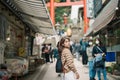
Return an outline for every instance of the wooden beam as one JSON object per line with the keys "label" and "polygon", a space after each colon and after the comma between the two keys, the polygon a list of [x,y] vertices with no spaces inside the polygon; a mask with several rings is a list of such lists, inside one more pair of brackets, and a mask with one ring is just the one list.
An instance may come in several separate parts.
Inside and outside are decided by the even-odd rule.
{"label": "wooden beam", "polygon": [[[54,7],[61,7],[66,6],[79,5],[83,5],[83,0],[80,1],[70,2],[70,0],[65,1],[67,2],[62,2],[58,3],[54,2]],[[48,1],[47,6],[48,7],[50,7],[50,3]]]}

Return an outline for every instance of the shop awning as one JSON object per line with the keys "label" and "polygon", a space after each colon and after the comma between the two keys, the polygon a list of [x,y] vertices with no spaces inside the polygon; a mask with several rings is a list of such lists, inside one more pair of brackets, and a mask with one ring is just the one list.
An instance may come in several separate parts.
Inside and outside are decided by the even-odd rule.
{"label": "shop awning", "polygon": [[89,27],[86,33],[85,35],[84,33],[84,36],[88,36],[91,35],[92,31],[93,33],[93,28],[91,27]]}
{"label": "shop awning", "polygon": [[113,18],[116,12],[116,8],[118,4],[118,0],[110,0],[110,1],[102,10],[99,14],[94,20],[94,23],[93,21],[92,26],[91,24],[87,31],[85,35],[83,36],[88,36],[92,33],[95,33],[102,29],[106,27],[106,26]]}
{"label": "shop awning", "polygon": [[39,32],[44,34],[48,34],[50,35],[55,34],[55,31],[52,23],[48,12],[45,4],[46,4],[44,0],[1,0],[4,4],[12,10],[21,20],[36,32]]}
{"label": "shop awning", "polygon": [[95,33],[97,32],[106,26],[113,18],[115,14],[118,3],[118,0],[110,0],[110,1],[103,9],[100,13],[95,19],[94,23],[92,25],[94,34]]}

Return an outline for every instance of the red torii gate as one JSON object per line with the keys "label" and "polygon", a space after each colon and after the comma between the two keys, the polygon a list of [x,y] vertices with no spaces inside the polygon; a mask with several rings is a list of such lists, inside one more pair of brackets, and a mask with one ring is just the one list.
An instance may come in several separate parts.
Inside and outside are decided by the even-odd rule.
{"label": "red torii gate", "polygon": [[72,2],[70,0],[66,0],[66,2],[62,2],[58,3],[54,2],[54,0],[50,0],[50,3],[47,3],[47,7],[50,7],[50,16],[53,24],[55,25],[55,13],[54,8],[57,7],[67,6],[78,5],[84,5],[83,9],[84,7],[84,32],[85,34],[88,28],[88,21],[86,9],[86,0],[83,0]]}

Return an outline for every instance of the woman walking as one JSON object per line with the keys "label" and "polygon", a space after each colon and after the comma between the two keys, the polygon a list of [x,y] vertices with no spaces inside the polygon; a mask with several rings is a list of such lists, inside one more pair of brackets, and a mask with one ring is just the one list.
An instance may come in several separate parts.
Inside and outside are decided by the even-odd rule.
{"label": "woman walking", "polygon": [[62,62],[63,68],[63,72],[61,76],[61,80],[74,80],[79,79],[79,75],[76,69],[74,64],[73,55],[71,54],[70,47],[70,39],[66,37],[65,37],[61,39],[59,43],[58,50],[60,54]]}
{"label": "woman walking", "polygon": [[[103,44],[99,38],[96,38],[95,42],[96,44],[93,48],[93,55],[95,58],[94,62],[96,62],[100,61],[99,62],[103,63],[99,65],[98,63],[95,64],[94,67],[96,70],[98,78],[98,80],[101,80],[101,72],[103,75],[104,80],[107,80],[107,75],[105,65],[105,60],[102,56],[106,54],[106,48]],[[101,61],[102,61],[103,62],[101,62]]]}
{"label": "woman walking", "polygon": [[93,46],[93,40],[89,40],[88,44],[89,42],[89,46],[87,48],[88,61],[89,67],[89,76],[90,80],[95,80],[95,76],[96,72],[94,68],[93,69],[93,64],[94,58],[92,54]]}

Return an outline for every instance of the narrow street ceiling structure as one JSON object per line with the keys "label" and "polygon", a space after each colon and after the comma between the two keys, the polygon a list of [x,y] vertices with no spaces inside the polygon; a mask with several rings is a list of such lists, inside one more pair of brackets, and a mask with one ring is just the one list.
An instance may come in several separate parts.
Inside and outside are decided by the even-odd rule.
{"label": "narrow street ceiling structure", "polygon": [[14,12],[12,13],[15,13],[25,24],[31,28],[36,32],[40,32],[40,33],[52,35],[55,34],[55,29],[54,31],[53,25],[50,18],[49,13],[47,10],[45,1],[43,0],[1,0],[2,2],[3,3],[9,8]]}

